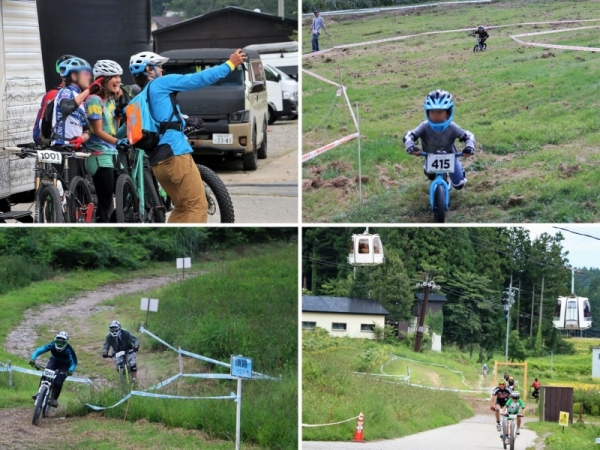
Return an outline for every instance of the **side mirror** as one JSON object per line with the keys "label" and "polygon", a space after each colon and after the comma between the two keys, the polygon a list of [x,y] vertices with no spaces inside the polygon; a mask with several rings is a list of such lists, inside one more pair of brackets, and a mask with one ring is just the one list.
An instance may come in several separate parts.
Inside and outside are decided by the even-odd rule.
{"label": "side mirror", "polygon": [[251,94],[255,93],[259,93],[265,91],[265,86],[264,82],[260,81],[255,81],[254,83],[253,81],[250,91]]}
{"label": "side mirror", "polygon": [[276,81],[279,82],[282,80],[282,76],[279,74],[277,74]]}

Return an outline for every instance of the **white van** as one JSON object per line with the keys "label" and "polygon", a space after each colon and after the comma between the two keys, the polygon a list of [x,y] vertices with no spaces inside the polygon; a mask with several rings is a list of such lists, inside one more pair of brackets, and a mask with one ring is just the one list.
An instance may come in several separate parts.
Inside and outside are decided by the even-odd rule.
{"label": "white van", "polygon": [[265,76],[267,81],[268,105],[268,121],[269,125],[275,122],[278,118],[287,117],[295,120],[298,116],[297,106],[298,98],[298,83],[292,78],[283,72],[276,68],[268,65],[264,65]]}
{"label": "white van", "polygon": [[297,81],[298,79],[299,56],[298,49],[298,42],[294,41],[277,43],[248,45],[245,49],[250,49],[258,52],[264,65],[269,65],[280,70]]}

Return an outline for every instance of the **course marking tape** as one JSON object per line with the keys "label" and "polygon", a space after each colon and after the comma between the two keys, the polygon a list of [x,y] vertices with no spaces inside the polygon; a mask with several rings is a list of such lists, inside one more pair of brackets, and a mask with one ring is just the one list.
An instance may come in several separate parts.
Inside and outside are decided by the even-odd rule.
{"label": "course marking tape", "polygon": [[348,135],[322,147],[308,153],[302,156],[302,162],[305,162],[316,157],[317,156],[342,144],[358,137],[360,133],[353,133],[355,134]]}
{"label": "course marking tape", "polygon": [[553,30],[540,32],[519,34],[510,36],[513,40],[523,45],[529,46],[533,46],[537,47],[558,49],[580,51],[600,52],[600,48],[588,47],[573,46],[554,44],[540,43],[530,42],[524,41],[517,38],[523,37],[543,35],[588,29],[597,29],[597,26],[589,26],[585,27],[581,27],[569,29]]}
{"label": "course marking tape", "polygon": [[[43,375],[43,372],[37,370],[33,370],[11,365],[11,371],[24,373],[32,375],[41,376]],[[79,383],[88,384],[92,384],[91,380],[87,378],[73,377],[66,377],[66,381],[70,381]],[[0,364],[4,367],[0,367],[0,372],[8,372],[8,368],[5,364],[1,363]]]}
{"label": "course marking tape", "polygon": [[328,79],[323,77],[303,68],[302,67],[302,72],[303,72],[311,76],[320,80],[338,87],[341,87],[341,85]]}
{"label": "course marking tape", "polygon": [[318,427],[335,425],[351,421],[359,418],[359,416],[357,416],[352,418],[337,422],[324,424],[302,424],[302,427]]}
{"label": "course marking tape", "polygon": [[112,406],[104,407],[93,405],[86,403],[86,407],[87,406],[92,409],[97,411],[115,408],[117,406],[121,404],[133,396],[147,397],[154,398],[176,399],[189,400],[200,400],[204,399],[215,400],[237,400],[237,395],[232,392],[229,396],[201,397],[193,397],[179,396],[160,394],[150,393],[142,391],[132,391],[124,397],[119,401]]}
{"label": "course marking tape", "polygon": [[[350,9],[346,10],[324,11],[319,13],[322,16],[344,15],[355,14],[384,13],[388,11],[412,9],[449,5],[472,4],[476,4],[491,3],[491,0],[464,0],[466,1],[446,2],[441,2],[429,4],[406,6],[375,8]],[[305,18],[310,18],[314,13],[306,13],[302,15]]]}

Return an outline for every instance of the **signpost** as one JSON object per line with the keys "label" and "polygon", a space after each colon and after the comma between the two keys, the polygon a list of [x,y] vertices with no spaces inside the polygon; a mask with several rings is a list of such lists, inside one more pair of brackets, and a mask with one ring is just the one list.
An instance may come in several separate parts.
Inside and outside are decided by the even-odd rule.
{"label": "signpost", "polygon": [[182,279],[186,278],[185,277],[185,269],[187,268],[191,268],[191,259],[190,257],[187,257],[183,258],[177,258],[177,269],[181,269],[183,270],[182,275]]}
{"label": "signpost", "polygon": [[148,327],[149,311],[156,312],[158,311],[158,304],[159,300],[157,299],[142,298],[141,301],[141,310],[147,312],[145,325],[146,329]]}
{"label": "signpost", "polygon": [[241,410],[242,388],[242,379],[252,379],[252,359],[244,357],[240,355],[238,356],[231,356],[230,376],[237,377],[237,393],[236,432],[236,450],[240,450],[241,432]]}
{"label": "signpost", "polygon": [[564,427],[569,425],[569,413],[567,412],[560,411],[559,420],[559,426],[560,424],[563,428],[562,431],[564,434]]}

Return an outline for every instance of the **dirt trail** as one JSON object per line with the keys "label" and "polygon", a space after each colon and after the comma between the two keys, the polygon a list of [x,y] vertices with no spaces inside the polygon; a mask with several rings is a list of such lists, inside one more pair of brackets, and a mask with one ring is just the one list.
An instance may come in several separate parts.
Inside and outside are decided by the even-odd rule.
{"label": "dirt trail", "polygon": [[[47,305],[34,309],[28,309],[25,313],[25,319],[8,334],[5,346],[6,351],[28,359],[35,347],[40,327],[48,327],[48,335],[55,333],[68,321],[74,319],[83,319],[97,312],[111,307],[98,306],[103,302],[119,295],[146,291],[180,281],[181,279],[177,274],[169,275],[139,278],[124,282],[106,285],[94,291],[84,293],[61,304],[55,305]],[[97,351],[97,349],[89,349],[83,346],[79,349],[88,352]],[[197,276],[205,272],[191,272],[188,277]],[[90,374],[77,373],[81,376],[86,376]],[[87,333],[83,330],[80,334]]]}

